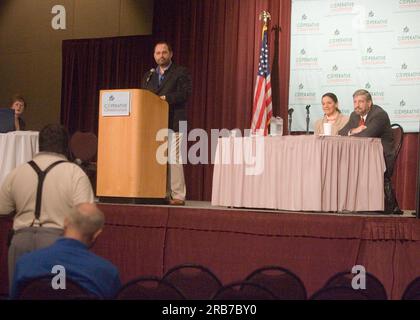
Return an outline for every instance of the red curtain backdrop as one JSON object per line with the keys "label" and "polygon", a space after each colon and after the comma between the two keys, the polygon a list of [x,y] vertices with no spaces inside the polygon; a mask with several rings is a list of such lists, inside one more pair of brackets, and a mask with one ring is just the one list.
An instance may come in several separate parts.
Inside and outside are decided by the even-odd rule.
{"label": "red curtain backdrop", "polygon": [[416,203],[416,192],[420,191],[420,190],[416,191],[416,182],[420,177],[417,177],[420,163],[420,140],[419,133],[409,133],[404,135],[403,143],[396,165],[393,177],[393,185],[395,186],[396,196],[401,208],[411,210],[415,209]]}
{"label": "red curtain backdrop", "polygon": [[78,130],[85,131],[91,131],[97,133],[98,125],[99,89],[138,88],[144,71],[152,65],[153,58],[152,54],[153,40],[151,36],[136,36],[134,37],[123,37],[92,39],[70,40],[63,41],[62,48],[62,85],[61,108],[61,122],[72,133]]}
{"label": "red curtain backdrop", "polygon": [[[188,129],[202,128],[210,135],[212,129],[250,129],[252,110],[252,103],[258,63],[258,54],[261,38],[261,23],[258,19],[259,13],[264,10],[269,11],[272,17],[270,24],[270,54],[272,78],[273,111],[275,116],[281,116],[287,122],[290,46],[291,0],[233,0],[155,0],[153,37],[142,36],[63,41],[63,69],[61,121],[72,132],[79,130],[97,132],[99,90],[113,88],[134,88],[139,87],[142,74],[154,66],[152,54],[154,41],[165,40],[171,43],[174,51],[174,62],[186,66],[191,72],[193,83],[193,92],[188,105]],[[416,170],[420,159],[419,153],[418,134],[406,134],[394,175],[397,197],[403,209],[415,209]],[[211,200],[211,194],[213,166],[204,164],[186,165],[187,200]]]}

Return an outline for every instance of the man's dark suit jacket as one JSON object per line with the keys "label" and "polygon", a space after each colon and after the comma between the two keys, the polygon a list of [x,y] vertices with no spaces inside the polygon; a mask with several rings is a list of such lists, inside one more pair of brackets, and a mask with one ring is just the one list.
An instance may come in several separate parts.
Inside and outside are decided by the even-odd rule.
{"label": "man's dark suit jacket", "polygon": [[141,88],[146,89],[151,91],[159,96],[166,96],[166,100],[169,105],[169,120],[168,127],[176,132],[179,132],[179,121],[187,121],[186,103],[191,93],[191,79],[187,70],[185,67],[179,66],[172,63],[169,69],[166,70],[161,84],[159,87],[159,77],[157,72],[153,72],[148,82],[147,81],[150,74],[150,71],[145,74],[142,80]]}
{"label": "man's dark suit jacket", "polygon": [[[354,134],[354,136],[363,137],[377,137],[381,138],[387,170],[387,174],[392,174],[393,166],[393,153],[392,149],[393,143],[393,135],[392,131],[389,117],[387,113],[380,107],[376,105],[373,105],[366,118],[365,124],[367,128],[358,134]],[[347,136],[349,131],[359,126],[360,116],[354,112],[352,112],[348,122],[338,133],[343,136]]]}

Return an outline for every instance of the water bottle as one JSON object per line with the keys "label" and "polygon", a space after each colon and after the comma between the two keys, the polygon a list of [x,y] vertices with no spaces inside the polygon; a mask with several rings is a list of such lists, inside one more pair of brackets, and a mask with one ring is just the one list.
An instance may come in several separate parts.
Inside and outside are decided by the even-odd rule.
{"label": "water bottle", "polygon": [[270,135],[273,136],[279,136],[283,135],[283,119],[280,117],[272,117],[270,123]]}

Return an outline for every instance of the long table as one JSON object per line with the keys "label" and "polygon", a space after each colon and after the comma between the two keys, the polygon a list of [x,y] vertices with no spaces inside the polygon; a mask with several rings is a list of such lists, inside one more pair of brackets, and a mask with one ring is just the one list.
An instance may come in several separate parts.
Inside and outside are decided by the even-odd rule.
{"label": "long table", "polygon": [[364,138],[332,136],[302,135],[301,136],[251,137],[231,137],[219,138],[215,156],[212,192],[212,205],[235,207],[276,209],[280,210],[332,212],[353,211],[382,211],[384,207],[383,177],[385,169],[382,144],[380,138]]}
{"label": "long table", "polygon": [[14,168],[23,163],[30,161],[37,152],[39,148],[38,141],[38,132],[32,131],[15,131],[4,134],[0,134],[0,187],[6,177]]}

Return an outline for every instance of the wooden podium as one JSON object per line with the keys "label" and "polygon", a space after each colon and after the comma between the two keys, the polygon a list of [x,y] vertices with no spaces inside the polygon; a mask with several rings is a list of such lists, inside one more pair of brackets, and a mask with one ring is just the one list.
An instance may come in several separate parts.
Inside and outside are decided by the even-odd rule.
{"label": "wooden podium", "polygon": [[[138,89],[124,89],[120,90],[100,90],[99,117],[97,173],[97,195],[101,201],[134,202],[147,202],[154,199],[162,199],[166,197],[167,164],[159,164],[156,157],[159,146],[166,142],[156,140],[157,131],[168,128],[168,104],[150,91]],[[128,115],[118,116],[105,114],[103,107],[104,97],[108,97],[112,101],[118,94],[129,95],[131,109]]]}

